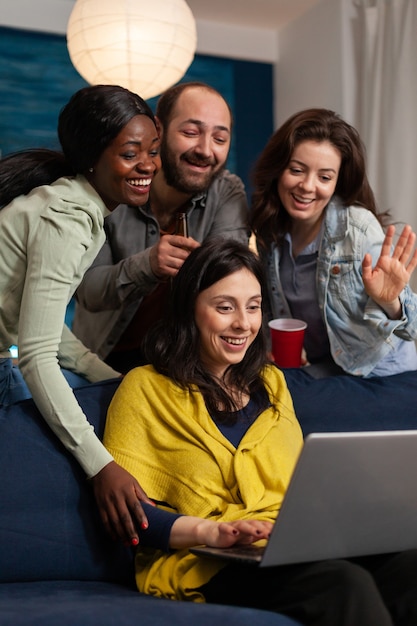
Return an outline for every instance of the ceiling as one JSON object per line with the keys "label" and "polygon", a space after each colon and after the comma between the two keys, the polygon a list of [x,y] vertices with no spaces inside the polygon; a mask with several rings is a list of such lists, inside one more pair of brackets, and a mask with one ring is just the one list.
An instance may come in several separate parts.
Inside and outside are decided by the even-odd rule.
{"label": "ceiling", "polygon": [[320,0],[186,0],[196,20],[202,20],[218,22],[238,26],[258,28],[278,29],[290,21],[298,17],[312,7],[320,2]]}

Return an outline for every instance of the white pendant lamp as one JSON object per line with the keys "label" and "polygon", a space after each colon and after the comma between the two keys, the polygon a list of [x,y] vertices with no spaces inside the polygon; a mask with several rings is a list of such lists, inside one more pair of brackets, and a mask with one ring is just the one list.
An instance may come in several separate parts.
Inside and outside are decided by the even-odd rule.
{"label": "white pendant lamp", "polygon": [[156,96],[181,79],[193,60],[196,48],[196,24],[191,11],[185,0],[76,0],[68,22],[67,35],[68,50],[72,63],[83,78],[90,84],[115,84],[128,88],[146,99]]}

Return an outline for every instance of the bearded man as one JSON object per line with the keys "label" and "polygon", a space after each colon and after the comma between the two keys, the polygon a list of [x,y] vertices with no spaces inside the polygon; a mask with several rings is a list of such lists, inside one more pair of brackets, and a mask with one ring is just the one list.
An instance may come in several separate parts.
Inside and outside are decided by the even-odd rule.
{"label": "bearded man", "polygon": [[[152,324],[162,316],[169,290],[170,278],[176,274],[191,251],[208,237],[220,235],[249,243],[247,196],[241,179],[224,168],[231,146],[232,116],[230,107],[220,93],[205,83],[189,82],[170,87],[158,100],[156,114],[161,140],[160,151],[162,166],[152,183],[148,202],[142,206],[121,205],[105,219],[106,242],[77,291],[73,330],[83,343],[118,371],[124,373],[144,362],[140,347],[144,336]],[[188,236],[177,235],[175,231],[177,213],[187,213]],[[146,181],[146,167],[138,164],[137,180],[127,180],[126,184],[144,185]],[[128,160],[131,152],[141,147],[128,144],[124,153],[119,155],[121,160]]]}

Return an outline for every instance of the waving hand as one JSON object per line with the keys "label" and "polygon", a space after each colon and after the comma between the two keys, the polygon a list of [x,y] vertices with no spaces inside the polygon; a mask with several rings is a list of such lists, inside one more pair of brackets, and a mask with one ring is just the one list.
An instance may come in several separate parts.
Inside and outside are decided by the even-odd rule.
{"label": "waving hand", "polygon": [[395,226],[392,225],[388,227],[379,258],[374,268],[372,268],[372,259],[370,254],[365,255],[362,264],[364,286],[367,294],[380,306],[384,309],[389,317],[393,319],[398,318],[401,313],[401,306],[399,300],[399,295],[409,281],[412,273],[417,265],[417,249],[413,252],[416,236],[409,225],[405,226],[394,248],[392,249]]}

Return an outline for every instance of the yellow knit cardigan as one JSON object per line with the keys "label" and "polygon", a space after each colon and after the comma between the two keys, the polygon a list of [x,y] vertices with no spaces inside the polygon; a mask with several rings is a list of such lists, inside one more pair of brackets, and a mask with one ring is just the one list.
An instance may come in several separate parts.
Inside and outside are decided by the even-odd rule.
{"label": "yellow knit cardigan", "polygon": [[[302,445],[302,433],[294,412],[293,405],[283,374],[273,365],[264,368],[263,379],[273,406],[265,410],[250,427],[236,449],[221,433],[207,411],[202,394],[197,390],[185,391],[150,366],[138,367],[127,374],[116,393],[109,408],[104,438],[104,443],[117,462],[135,476],[150,498],[167,503],[168,510],[220,521],[243,519],[275,520]],[[204,597],[198,589],[224,566],[223,561],[194,556],[187,550],[168,552],[139,548],[136,557],[136,582],[139,590],[152,595],[174,599],[204,601]]]}

